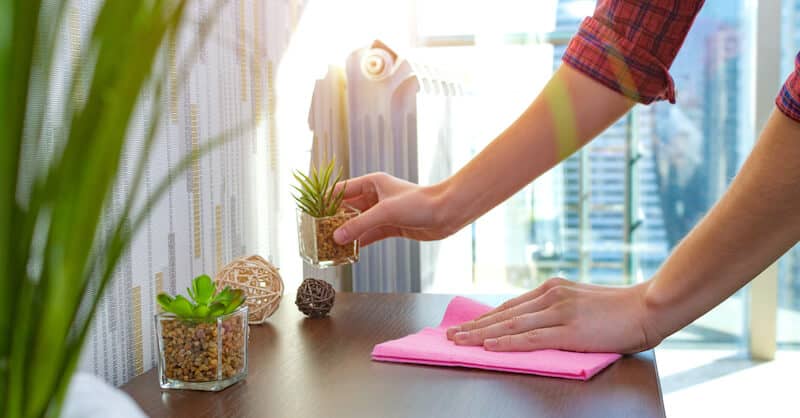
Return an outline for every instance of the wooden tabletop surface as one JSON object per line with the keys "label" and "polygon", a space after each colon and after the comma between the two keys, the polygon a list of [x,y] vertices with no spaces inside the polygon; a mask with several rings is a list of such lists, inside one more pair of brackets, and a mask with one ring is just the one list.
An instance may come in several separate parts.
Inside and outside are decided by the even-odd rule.
{"label": "wooden tabletop surface", "polygon": [[[463,417],[665,417],[653,351],[623,358],[587,382],[545,377],[468,369],[371,362],[370,353],[375,344],[416,332],[425,327],[438,325],[451,296],[420,294],[373,294],[339,293],[331,316],[324,319],[306,319],[296,308],[290,295],[285,296],[280,308],[267,324],[251,326],[249,349],[249,374],[246,380],[217,393],[173,390],[162,392],[158,385],[156,370],[152,370],[134,379],[123,387],[151,418],[210,417]],[[501,299],[481,298],[486,301],[500,302]]]}

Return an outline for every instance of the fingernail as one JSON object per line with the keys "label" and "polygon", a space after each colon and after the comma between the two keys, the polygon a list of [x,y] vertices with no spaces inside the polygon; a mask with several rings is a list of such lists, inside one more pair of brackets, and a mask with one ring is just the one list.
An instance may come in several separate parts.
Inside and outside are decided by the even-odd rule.
{"label": "fingernail", "polygon": [[487,348],[492,348],[497,346],[498,344],[498,339],[494,338],[492,338],[484,340],[484,346]]}
{"label": "fingernail", "polygon": [[461,327],[459,326],[455,326],[448,328],[446,332],[448,336],[448,337],[452,338],[455,334],[461,331]]}
{"label": "fingernail", "polygon": [[462,340],[468,337],[469,333],[467,332],[457,332],[454,337],[455,340]]}
{"label": "fingernail", "polygon": [[339,244],[345,244],[348,242],[348,238],[346,230],[342,227],[339,227],[334,233],[334,240]]}

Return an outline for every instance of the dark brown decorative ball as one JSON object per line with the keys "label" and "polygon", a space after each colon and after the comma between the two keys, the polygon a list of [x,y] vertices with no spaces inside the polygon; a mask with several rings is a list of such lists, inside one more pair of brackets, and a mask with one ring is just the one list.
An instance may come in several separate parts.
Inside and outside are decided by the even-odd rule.
{"label": "dark brown decorative ball", "polygon": [[311,278],[308,278],[303,281],[298,289],[295,303],[300,311],[312,318],[320,318],[324,317],[329,313],[333,306],[335,301],[335,291],[332,285],[324,281]]}

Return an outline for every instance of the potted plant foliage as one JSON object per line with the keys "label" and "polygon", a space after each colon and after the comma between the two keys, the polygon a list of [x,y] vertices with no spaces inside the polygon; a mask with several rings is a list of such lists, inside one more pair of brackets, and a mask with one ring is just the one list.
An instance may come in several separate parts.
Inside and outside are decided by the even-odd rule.
{"label": "potted plant foliage", "polygon": [[308,263],[318,267],[328,267],[356,262],[359,255],[359,244],[357,240],[345,245],[340,245],[334,241],[333,236],[334,231],[350,219],[358,215],[359,211],[343,203],[346,181],[337,191],[335,186],[342,178],[341,166],[334,178],[335,160],[332,160],[319,170],[312,165],[309,176],[296,170],[293,177],[300,183],[293,188],[300,194],[294,195],[297,205],[297,217],[299,248],[301,257]]}
{"label": "potted plant foliage", "polygon": [[[148,0],[98,1],[86,39],[65,77],[51,77],[58,61],[60,33],[68,29],[74,13],[70,1],[14,0],[0,2],[0,163],[0,294],[0,416],[19,418],[59,418],[67,390],[76,369],[95,313],[123,255],[130,247],[134,235],[141,230],[151,210],[182,171],[211,147],[204,147],[183,159],[163,180],[152,185],[147,198],[142,202],[143,174],[155,140],[163,107],[152,105],[144,138],[141,142],[126,140],[144,89],[149,89],[153,103],[159,103],[165,89],[164,48],[167,39],[177,37],[189,0]],[[112,189],[121,171],[125,149],[136,151],[128,193],[120,202],[120,212],[109,211]],[[208,31],[199,31],[198,38],[180,62],[191,63]]]}
{"label": "potted plant foliage", "polygon": [[165,389],[186,389],[219,391],[243,379],[247,374],[248,311],[243,290],[226,287],[218,293],[210,276],[202,275],[194,279],[187,291],[190,299],[180,295],[173,297],[165,293],[158,294],[157,301],[164,311],[155,316],[159,354],[158,367],[161,387]]}

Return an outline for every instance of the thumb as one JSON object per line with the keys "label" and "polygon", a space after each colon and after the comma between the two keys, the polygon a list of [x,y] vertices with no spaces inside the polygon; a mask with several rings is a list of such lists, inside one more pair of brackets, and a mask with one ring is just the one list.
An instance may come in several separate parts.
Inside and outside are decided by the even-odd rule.
{"label": "thumb", "polygon": [[334,232],[334,239],[338,244],[343,245],[351,242],[366,232],[380,226],[388,224],[389,219],[387,207],[385,202],[380,202],[369,209],[345,223]]}

